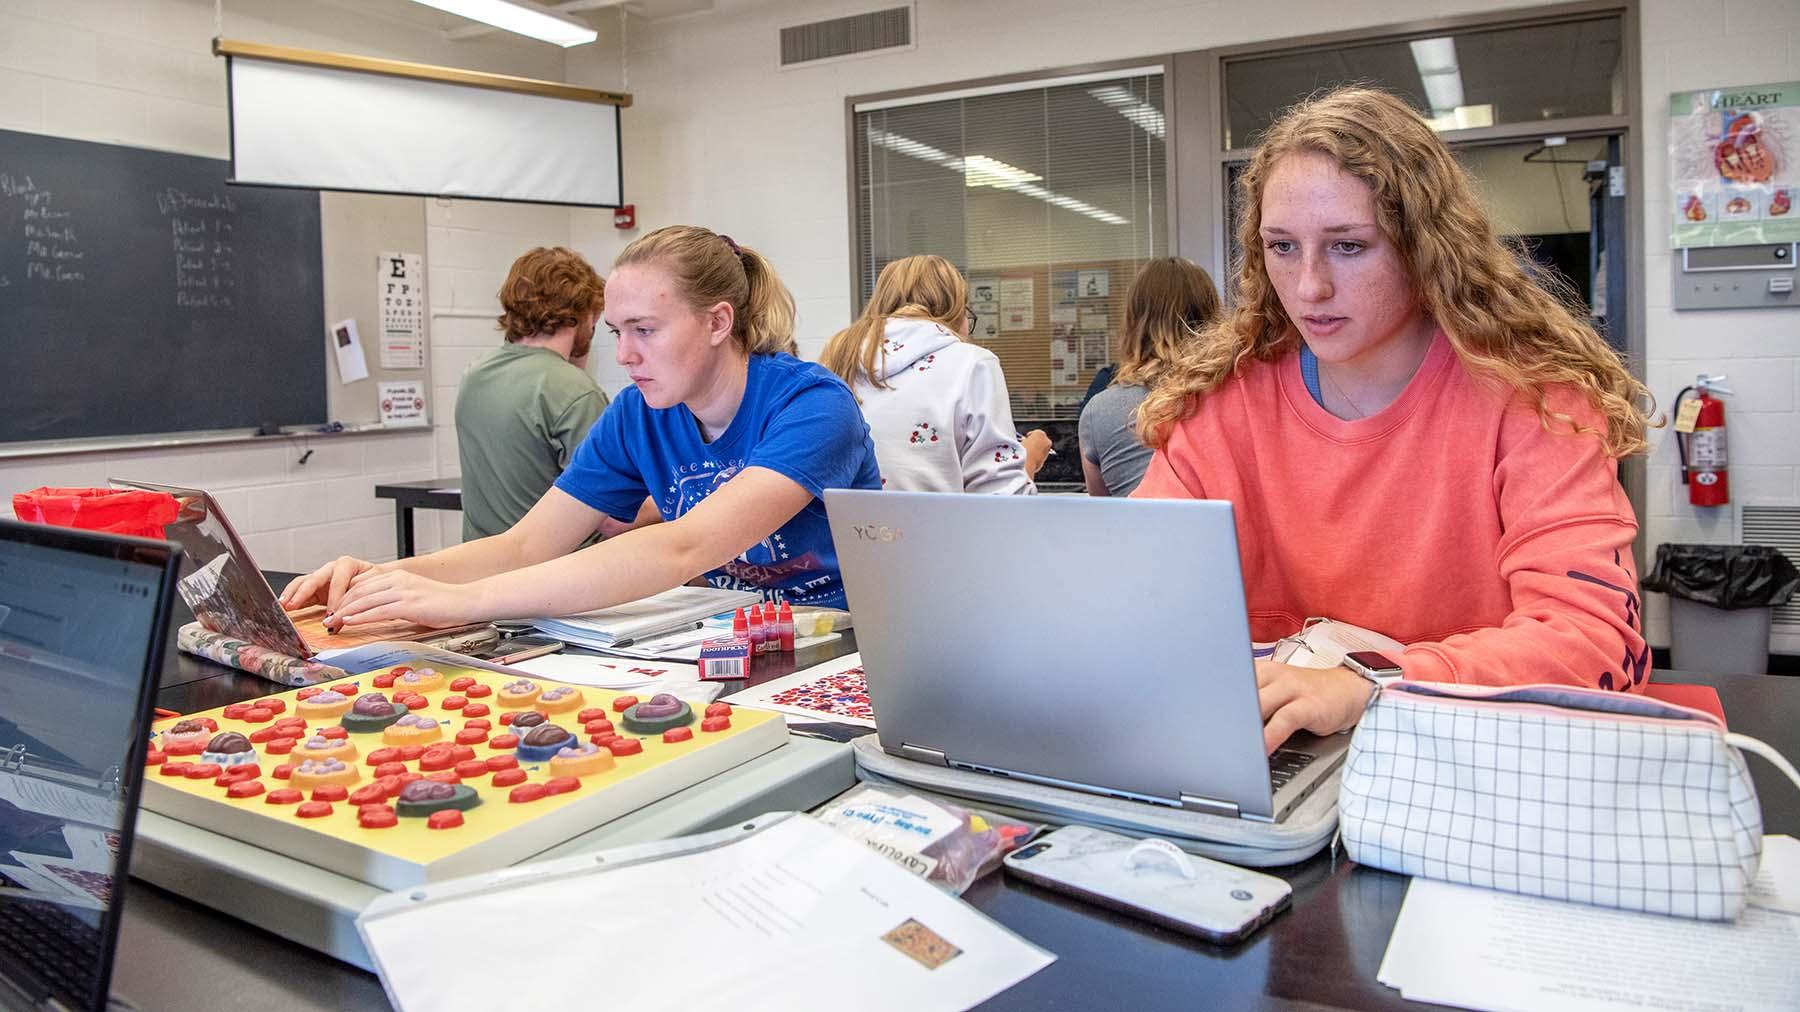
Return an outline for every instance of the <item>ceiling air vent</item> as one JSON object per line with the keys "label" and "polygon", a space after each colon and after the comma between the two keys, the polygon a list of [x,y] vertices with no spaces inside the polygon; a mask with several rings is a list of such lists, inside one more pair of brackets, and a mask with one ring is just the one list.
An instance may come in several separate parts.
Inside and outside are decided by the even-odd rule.
{"label": "ceiling air vent", "polygon": [[780,29],[780,65],[785,68],[893,49],[913,48],[912,22],[914,5],[907,4],[870,12],[787,27]]}

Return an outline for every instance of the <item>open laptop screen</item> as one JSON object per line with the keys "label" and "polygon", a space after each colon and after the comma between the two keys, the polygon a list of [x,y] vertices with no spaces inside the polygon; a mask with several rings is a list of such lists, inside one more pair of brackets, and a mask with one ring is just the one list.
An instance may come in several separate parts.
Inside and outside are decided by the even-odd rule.
{"label": "open laptop screen", "polygon": [[51,1007],[104,1008],[152,699],[161,665],[177,549],[156,543],[0,521],[0,977],[17,998]]}

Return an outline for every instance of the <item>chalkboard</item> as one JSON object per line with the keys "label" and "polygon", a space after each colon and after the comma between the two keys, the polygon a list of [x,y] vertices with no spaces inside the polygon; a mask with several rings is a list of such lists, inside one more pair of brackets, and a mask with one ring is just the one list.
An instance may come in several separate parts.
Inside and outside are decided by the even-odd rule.
{"label": "chalkboard", "polygon": [[319,194],[314,190],[227,186],[227,161],[0,130],[0,401],[0,443],[324,422],[327,406]]}

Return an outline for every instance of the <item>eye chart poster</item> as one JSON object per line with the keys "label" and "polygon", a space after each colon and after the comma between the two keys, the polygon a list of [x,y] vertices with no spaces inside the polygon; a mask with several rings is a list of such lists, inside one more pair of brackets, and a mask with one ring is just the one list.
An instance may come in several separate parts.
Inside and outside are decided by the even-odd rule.
{"label": "eye chart poster", "polygon": [[1800,211],[1794,207],[1800,182],[1800,81],[1678,93],[1672,94],[1669,136],[1671,248],[1774,243],[1800,241]]}
{"label": "eye chart poster", "polygon": [[425,325],[425,294],[422,255],[416,253],[384,252],[379,255],[377,282],[380,311],[379,360],[383,369],[419,369],[424,367]]}

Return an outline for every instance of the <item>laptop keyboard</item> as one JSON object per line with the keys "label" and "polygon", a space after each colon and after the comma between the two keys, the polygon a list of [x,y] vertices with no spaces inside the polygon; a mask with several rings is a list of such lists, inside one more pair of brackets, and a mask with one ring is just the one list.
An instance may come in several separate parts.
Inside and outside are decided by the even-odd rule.
{"label": "laptop keyboard", "polygon": [[1270,777],[1272,791],[1278,791],[1287,785],[1297,773],[1317,758],[1315,754],[1299,750],[1282,748],[1275,751],[1269,758]]}
{"label": "laptop keyboard", "polygon": [[0,901],[0,947],[10,956],[13,966],[27,968],[50,995],[73,1006],[82,1007],[90,1003],[101,952],[101,932],[64,913],[56,905],[23,900]]}

